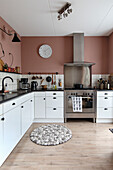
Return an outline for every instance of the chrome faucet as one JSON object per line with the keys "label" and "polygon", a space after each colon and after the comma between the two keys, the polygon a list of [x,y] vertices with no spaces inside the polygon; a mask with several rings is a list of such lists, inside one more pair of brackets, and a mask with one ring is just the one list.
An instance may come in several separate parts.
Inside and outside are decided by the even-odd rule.
{"label": "chrome faucet", "polygon": [[13,83],[13,79],[9,76],[7,76],[3,78],[2,83],[2,93],[4,93],[4,80],[7,78],[11,79]]}

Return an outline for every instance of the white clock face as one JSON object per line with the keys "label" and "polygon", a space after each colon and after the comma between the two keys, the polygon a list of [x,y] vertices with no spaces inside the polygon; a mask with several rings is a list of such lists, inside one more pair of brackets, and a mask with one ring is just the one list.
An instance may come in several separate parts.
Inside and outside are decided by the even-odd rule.
{"label": "white clock face", "polygon": [[39,53],[41,57],[45,58],[49,58],[52,54],[52,48],[48,45],[42,45],[39,49]]}

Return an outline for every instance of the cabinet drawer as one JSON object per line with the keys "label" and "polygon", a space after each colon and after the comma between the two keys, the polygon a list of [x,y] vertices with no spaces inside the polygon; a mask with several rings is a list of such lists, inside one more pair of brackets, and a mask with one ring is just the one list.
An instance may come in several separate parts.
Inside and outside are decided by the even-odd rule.
{"label": "cabinet drawer", "polygon": [[59,97],[53,96],[55,97],[46,97],[46,107],[52,108],[50,107],[56,107],[60,108],[64,107],[63,97]]}
{"label": "cabinet drawer", "polygon": [[113,118],[113,108],[97,108],[97,118]]}
{"label": "cabinet drawer", "polygon": [[45,98],[45,92],[35,92],[35,96],[44,96]]}
{"label": "cabinet drawer", "polygon": [[103,92],[97,92],[97,96],[101,96],[104,97],[109,96],[113,96],[113,92],[111,91],[103,91],[105,92],[101,91]]}
{"label": "cabinet drawer", "polygon": [[3,104],[3,111],[4,113],[16,107],[20,104],[18,99],[14,100],[12,100],[7,102]]}
{"label": "cabinet drawer", "polygon": [[97,107],[101,108],[108,107],[106,108],[110,107],[113,107],[113,97],[109,97],[105,96],[107,97],[97,97]]}
{"label": "cabinet drawer", "polygon": [[63,118],[64,116],[63,108],[47,108],[46,111],[46,118]]}
{"label": "cabinet drawer", "polygon": [[63,92],[59,92],[54,91],[50,92],[46,92],[46,96],[51,97],[57,96],[55,97],[59,96],[63,96],[64,93]]}

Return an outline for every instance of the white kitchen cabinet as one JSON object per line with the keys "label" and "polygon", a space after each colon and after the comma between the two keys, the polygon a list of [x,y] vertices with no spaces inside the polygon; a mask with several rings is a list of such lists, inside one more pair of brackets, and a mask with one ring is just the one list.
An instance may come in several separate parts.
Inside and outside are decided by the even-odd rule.
{"label": "white kitchen cabinet", "polygon": [[111,91],[107,92],[109,91],[97,91],[97,112],[96,123],[108,123],[113,122],[113,92]]}
{"label": "white kitchen cabinet", "polygon": [[21,130],[22,136],[23,136],[30,126],[31,124],[31,108],[30,101],[29,100],[21,104],[21,126],[22,124]]}
{"label": "white kitchen cabinet", "polygon": [[20,124],[21,126],[20,120],[21,116],[20,118],[20,106],[17,106],[17,107],[5,113],[4,114],[4,120],[5,118],[4,123],[4,149],[5,157],[7,157],[16,145],[20,139],[21,137]]}
{"label": "white kitchen cabinet", "polygon": [[48,108],[52,107],[53,108],[63,108],[64,103],[63,102],[63,97],[48,97],[47,95],[46,100],[46,107]]}
{"label": "white kitchen cabinet", "polygon": [[44,122],[42,123],[47,122],[45,123],[50,122],[64,122],[64,103],[63,92],[59,92],[55,91],[56,92],[52,91],[54,92],[45,91],[47,92],[36,92],[35,95],[35,122]]}
{"label": "white kitchen cabinet", "polygon": [[63,117],[64,112],[63,114],[63,108],[46,108],[46,118],[55,119],[53,118],[58,119],[62,119]]}
{"label": "white kitchen cabinet", "polygon": [[3,124],[4,120],[4,118],[2,114],[0,117],[0,167],[2,165],[4,158],[4,145],[3,140],[4,142],[3,137],[3,128],[4,122]]}
{"label": "white kitchen cabinet", "polygon": [[62,119],[63,121],[64,115],[64,99],[63,94],[65,93],[61,92],[46,92],[46,118],[55,119],[53,118],[58,119]]}
{"label": "white kitchen cabinet", "polygon": [[113,107],[113,97],[109,96],[105,97],[100,96],[98,97],[97,98],[97,109],[99,107],[100,108],[104,108],[102,107],[106,108],[104,107],[110,108],[108,107]]}
{"label": "white kitchen cabinet", "polygon": [[45,110],[45,92],[37,92],[36,96],[35,97],[35,118],[41,118],[42,119],[46,117]]}
{"label": "white kitchen cabinet", "polygon": [[4,103],[1,105],[0,106],[0,165],[2,165],[5,160],[14,148],[21,138],[25,133],[28,129],[32,123],[34,118],[34,93],[30,93],[9,101]]}

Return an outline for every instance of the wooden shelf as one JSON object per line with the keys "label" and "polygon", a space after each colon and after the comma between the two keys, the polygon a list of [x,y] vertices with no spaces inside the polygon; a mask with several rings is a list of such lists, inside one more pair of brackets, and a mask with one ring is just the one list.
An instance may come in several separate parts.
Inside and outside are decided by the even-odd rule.
{"label": "wooden shelf", "polygon": [[0,72],[5,73],[16,74],[22,74],[20,73],[12,72],[4,71],[0,71]]}

